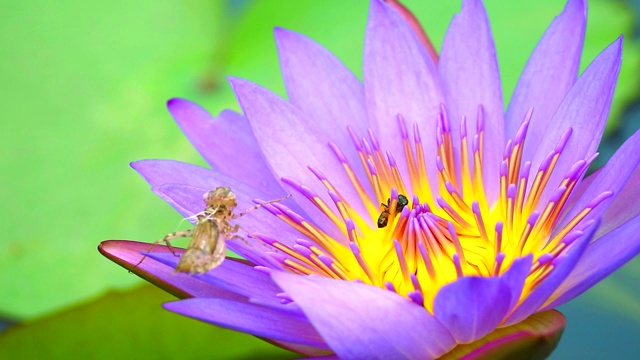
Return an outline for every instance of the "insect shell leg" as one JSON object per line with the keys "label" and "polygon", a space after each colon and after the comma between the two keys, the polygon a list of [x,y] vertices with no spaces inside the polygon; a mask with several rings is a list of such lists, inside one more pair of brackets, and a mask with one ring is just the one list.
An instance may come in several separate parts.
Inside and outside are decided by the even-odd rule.
{"label": "insect shell leg", "polygon": [[280,202],[285,200],[291,197],[291,194],[288,194],[287,196],[277,199],[267,201],[256,205],[241,212],[237,214],[233,214],[232,218],[235,219],[243,216],[252,211],[259,209],[259,208],[268,204]]}
{"label": "insect shell leg", "polygon": [[156,243],[163,242],[167,245],[168,249],[172,252],[173,255],[177,256],[174,249],[170,243],[170,241],[179,238],[189,238],[193,236],[193,229],[189,229],[185,230],[174,232],[168,234],[162,239],[156,242]]}
{"label": "insect shell leg", "polygon": [[[171,240],[179,238],[191,237],[193,233],[192,229],[180,231],[170,233],[161,239],[154,242],[145,253],[150,253],[153,248],[163,242],[164,242],[169,250],[174,256],[178,256],[175,251],[174,247],[170,243]],[[134,267],[135,269],[146,259],[147,255],[145,254],[141,259]]]}

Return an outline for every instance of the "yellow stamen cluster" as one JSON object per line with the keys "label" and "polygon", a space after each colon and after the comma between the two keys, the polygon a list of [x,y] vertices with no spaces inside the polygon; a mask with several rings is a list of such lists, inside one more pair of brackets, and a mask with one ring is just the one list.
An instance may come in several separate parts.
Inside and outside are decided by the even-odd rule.
{"label": "yellow stamen cluster", "polygon": [[[341,239],[333,238],[317,226],[279,203],[264,206],[307,238],[290,247],[264,235],[252,235],[279,250],[274,256],[280,266],[296,274],[313,274],[345,280],[355,280],[395,291],[432,311],[433,301],[440,288],[462,276],[498,276],[508,269],[514,260],[527,254],[533,254],[533,263],[521,300],[554,268],[550,262],[582,235],[583,221],[592,209],[612,194],[601,194],[571,220],[562,220],[563,210],[572,192],[593,158],[576,162],[560,184],[548,184],[550,176],[571,134],[571,128],[560,138],[557,146],[531,175],[531,163],[522,159],[524,143],[531,115],[530,110],[514,139],[507,143],[499,174],[499,190],[497,199],[488,199],[483,178],[484,122],[480,107],[475,134],[471,139],[467,135],[466,121],[462,118],[460,139],[454,139],[447,119],[443,114],[438,121],[436,162],[437,174],[427,174],[426,158],[417,126],[413,127],[413,141],[409,138],[404,119],[398,117],[409,180],[406,184],[397,163],[390,154],[385,155],[371,131],[367,140],[350,133],[373,195],[373,199],[340,150],[331,143],[331,148],[341,163],[367,212],[361,213],[355,210],[325,176],[316,169],[309,168],[327,189],[333,206],[306,187],[288,179],[282,179],[303,195],[327,216],[345,236]],[[388,212],[388,224],[380,229],[374,225],[384,210]],[[399,208],[398,200],[400,193],[409,200],[409,205]],[[550,196],[543,196],[543,189],[557,185],[557,190]],[[567,223],[559,227],[561,220]]]}

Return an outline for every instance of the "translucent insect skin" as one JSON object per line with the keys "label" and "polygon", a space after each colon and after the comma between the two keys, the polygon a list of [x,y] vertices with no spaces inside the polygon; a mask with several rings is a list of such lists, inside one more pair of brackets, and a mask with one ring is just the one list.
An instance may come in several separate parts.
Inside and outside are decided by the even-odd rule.
{"label": "translucent insect skin", "polygon": [[[390,210],[389,208],[391,200],[389,197],[386,204],[381,203],[381,213],[378,218],[377,223],[378,228],[383,228],[387,226],[390,215]],[[397,214],[400,213],[403,209],[408,203],[408,198],[400,193],[398,196],[395,212],[393,213]]]}
{"label": "translucent insect skin", "polygon": [[[225,258],[226,252],[226,239],[238,237],[233,234],[238,231],[239,225],[232,226],[229,221],[237,217],[233,212],[238,203],[236,197],[229,187],[218,187],[205,195],[204,199],[207,206],[203,212],[197,215],[197,222],[193,230],[188,230],[181,237],[191,237],[187,250],[182,256],[176,267],[176,272],[204,273],[220,265]],[[165,242],[169,240],[166,235]]]}
{"label": "translucent insect skin", "polygon": [[[267,204],[284,200],[291,195],[284,198],[261,203],[238,214],[232,213],[237,205],[237,197],[229,187],[221,186],[206,193],[203,198],[206,205],[205,209],[196,215],[197,220],[194,228],[167,234],[164,238],[153,243],[152,247],[160,243],[164,242],[172,253],[176,254],[169,241],[178,238],[191,237],[191,240],[176,267],[174,271],[193,274],[202,274],[217,267],[224,261],[226,253],[226,240],[236,238],[245,240],[235,233],[240,229],[240,225],[232,225],[229,221],[241,217],[247,213]],[[137,263],[136,267],[144,260],[146,256]]]}

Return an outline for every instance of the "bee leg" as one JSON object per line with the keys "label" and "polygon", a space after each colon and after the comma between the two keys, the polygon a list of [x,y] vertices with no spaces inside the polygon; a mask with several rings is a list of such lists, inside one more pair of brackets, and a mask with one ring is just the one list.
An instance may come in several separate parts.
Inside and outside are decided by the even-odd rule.
{"label": "bee leg", "polygon": [[288,198],[292,196],[290,194],[286,196],[285,197],[273,200],[270,200],[256,205],[237,214],[233,214],[232,219],[235,219],[243,216],[250,212],[260,208],[261,207],[268,204],[279,202],[286,200]]}
{"label": "bee leg", "polygon": [[[169,250],[174,256],[178,256],[175,251],[174,247],[170,244],[170,240],[178,238],[191,237],[193,232],[192,228],[187,230],[179,231],[170,233],[161,239],[154,242],[149,248],[146,253],[152,252],[150,251],[157,245],[164,242]],[[137,264],[133,268],[137,267],[143,262],[147,255],[145,254]]]}

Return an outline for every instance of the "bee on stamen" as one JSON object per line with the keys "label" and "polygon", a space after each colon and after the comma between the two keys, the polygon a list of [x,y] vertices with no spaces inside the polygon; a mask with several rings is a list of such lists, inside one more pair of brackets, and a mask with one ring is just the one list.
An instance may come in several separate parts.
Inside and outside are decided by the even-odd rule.
{"label": "bee on stamen", "polygon": [[[378,218],[377,223],[378,228],[382,228],[387,227],[390,215],[390,210],[389,208],[391,200],[389,197],[386,204],[381,203],[381,213]],[[408,198],[400,193],[398,196],[395,212],[396,215],[401,212],[406,205],[408,205]]]}
{"label": "bee on stamen", "polygon": [[[163,238],[153,243],[147,252],[151,251],[154,246],[164,242],[172,253],[177,256],[174,249],[170,244],[171,240],[179,238],[191,238],[186,250],[181,257],[175,269],[176,272],[180,272],[193,274],[197,273],[202,274],[218,266],[224,261],[226,253],[226,239],[244,239],[236,234],[240,228],[239,224],[233,225],[229,222],[240,217],[267,204],[283,201],[292,195],[259,204],[237,214],[232,212],[237,205],[237,197],[229,187],[221,186],[208,192],[203,196],[206,207],[203,211],[195,215],[196,219],[195,227],[191,229],[169,233]],[[135,266],[139,266],[147,256],[145,255]]]}

